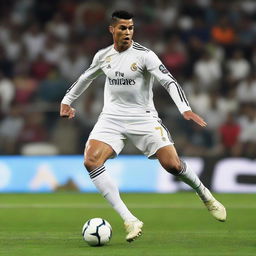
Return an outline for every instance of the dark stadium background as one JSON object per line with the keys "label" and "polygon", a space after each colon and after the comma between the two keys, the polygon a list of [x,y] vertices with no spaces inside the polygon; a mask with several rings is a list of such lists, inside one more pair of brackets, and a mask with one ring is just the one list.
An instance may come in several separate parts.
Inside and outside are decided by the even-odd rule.
{"label": "dark stadium background", "polygon": [[[104,77],[98,78],[76,103],[77,116],[74,121],[60,119],[58,113],[59,104],[66,90],[88,66],[97,50],[112,43],[112,39],[108,30],[109,18],[113,9],[127,9],[135,14],[135,40],[156,52],[160,57],[165,65],[176,78],[184,89],[194,111],[202,115],[208,123],[208,127],[205,129],[183,120],[166,91],[157,82],[155,86],[155,104],[163,121],[170,130],[179,153],[186,156],[223,157],[229,156],[254,158],[256,150],[256,79],[255,75],[256,59],[256,17],[255,13],[256,5],[255,1],[226,1],[204,0],[164,1],[108,1],[50,0],[38,1],[34,0],[4,1],[0,2],[0,155],[27,154],[27,146],[39,142],[45,144],[56,154],[81,154],[86,140],[101,110],[103,102],[103,91]],[[123,152],[125,154],[135,154],[139,152],[131,145],[127,145]],[[40,154],[40,147],[32,147]]]}

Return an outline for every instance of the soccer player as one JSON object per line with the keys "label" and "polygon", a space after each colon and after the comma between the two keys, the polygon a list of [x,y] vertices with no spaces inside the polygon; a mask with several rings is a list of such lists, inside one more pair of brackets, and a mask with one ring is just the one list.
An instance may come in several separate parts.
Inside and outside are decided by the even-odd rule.
{"label": "soccer player", "polygon": [[159,118],[154,106],[152,89],[154,78],[167,90],[180,112],[186,120],[191,120],[203,127],[207,125],[205,121],[191,110],[187,99],[183,91],[175,79],[158,58],[154,52],[132,40],[134,30],[133,15],[125,11],[115,11],[112,15],[109,30],[113,37],[113,45],[98,51],[94,57],[91,65],[68,90],[61,103],[59,116],[71,118],[75,117],[75,109],[71,107],[72,102],[78,98],[88,87],[96,77],[102,74],[106,76],[104,92],[104,106],[102,112],[89,137],[85,147],[84,158],[84,164],[89,173],[91,180],[106,199],[119,214],[124,221],[125,228],[127,232],[126,241],[131,242],[141,235],[143,223],[130,212],[120,197],[118,188],[106,170],[104,165],[105,161],[119,154],[124,146],[126,138],[131,140],[133,144],[149,158],[157,158],[164,169],[171,174],[176,176],[195,190],[213,217],[220,221],[226,221],[226,211],[223,205],[214,198],[210,192],[202,183],[197,176],[185,162],[178,157],[174,144],[169,132]]}

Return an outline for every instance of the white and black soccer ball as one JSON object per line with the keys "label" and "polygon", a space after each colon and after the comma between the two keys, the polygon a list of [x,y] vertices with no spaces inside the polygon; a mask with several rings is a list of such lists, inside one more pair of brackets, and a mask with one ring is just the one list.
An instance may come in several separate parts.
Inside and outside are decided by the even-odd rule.
{"label": "white and black soccer ball", "polygon": [[85,223],[82,229],[82,234],[84,239],[89,245],[94,246],[100,246],[104,245],[109,242],[112,236],[112,228],[110,224],[105,220],[101,218],[92,218]]}

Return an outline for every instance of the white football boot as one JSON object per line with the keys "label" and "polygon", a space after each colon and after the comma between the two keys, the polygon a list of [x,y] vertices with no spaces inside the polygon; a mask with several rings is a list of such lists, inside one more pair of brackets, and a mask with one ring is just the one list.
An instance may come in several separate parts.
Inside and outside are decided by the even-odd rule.
{"label": "white football boot", "polygon": [[143,222],[137,219],[138,220],[129,221],[125,221],[124,224],[126,232],[128,233],[126,237],[126,241],[131,242],[138,238],[142,233]]}
{"label": "white football boot", "polygon": [[226,210],[224,206],[214,198],[210,191],[206,188],[204,188],[204,194],[207,199],[208,197],[208,200],[206,201],[202,200],[206,207],[213,217],[219,221],[223,222],[226,221],[227,213],[226,215]]}

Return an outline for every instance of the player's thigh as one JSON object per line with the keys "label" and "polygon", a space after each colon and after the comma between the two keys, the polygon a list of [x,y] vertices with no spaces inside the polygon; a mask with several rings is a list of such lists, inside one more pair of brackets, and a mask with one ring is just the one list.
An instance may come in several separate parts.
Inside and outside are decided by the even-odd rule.
{"label": "player's thigh", "polygon": [[144,153],[147,157],[151,158],[155,158],[156,157],[156,153],[159,149],[168,145],[173,145],[173,141],[171,137],[169,132],[163,124],[162,124],[160,119],[152,118],[147,118],[149,119],[138,121],[140,122],[134,122],[129,126],[128,133],[128,137],[139,150]]}
{"label": "player's thigh", "polygon": [[157,158],[164,169],[168,170],[173,169],[180,170],[180,160],[174,145],[168,145],[157,150],[156,154],[156,158]]}
{"label": "player's thigh", "polygon": [[122,121],[121,123],[118,119],[107,116],[101,115],[98,120],[90,134],[88,140],[86,144],[84,156],[85,161],[85,165],[88,170],[92,170],[102,165],[107,159],[112,158],[120,153],[120,152],[124,146],[124,142],[125,138],[122,133],[123,129]]}
{"label": "player's thigh", "polygon": [[94,127],[89,136],[88,141],[93,140],[99,141],[104,143],[108,145],[114,150],[115,154],[113,154],[113,157],[119,154],[123,148],[125,143],[124,142],[126,138],[123,134],[125,129],[123,124],[120,120],[102,115],[97,122]]}
{"label": "player's thigh", "polygon": [[112,157],[115,153],[111,146],[101,141],[90,139],[87,143],[85,148],[84,155],[84,164],[88,171],[90,171],[104,164],[106,160]]}

